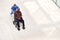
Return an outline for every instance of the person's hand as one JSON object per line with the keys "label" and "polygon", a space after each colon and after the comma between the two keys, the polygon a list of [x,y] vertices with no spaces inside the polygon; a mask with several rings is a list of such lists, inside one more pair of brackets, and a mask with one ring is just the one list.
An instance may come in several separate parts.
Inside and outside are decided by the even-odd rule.
{"label": "person's hand", "polygon": [[13,14],[13,10],[10,14],[11,16]]}

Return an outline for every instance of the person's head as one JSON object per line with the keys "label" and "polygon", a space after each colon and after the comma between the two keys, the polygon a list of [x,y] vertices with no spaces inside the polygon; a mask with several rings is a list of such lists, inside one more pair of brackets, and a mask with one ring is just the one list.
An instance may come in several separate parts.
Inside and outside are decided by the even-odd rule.
{"label": "person's head", "polygon": [[14,4],[14,7],[16,7],[16,4]]}

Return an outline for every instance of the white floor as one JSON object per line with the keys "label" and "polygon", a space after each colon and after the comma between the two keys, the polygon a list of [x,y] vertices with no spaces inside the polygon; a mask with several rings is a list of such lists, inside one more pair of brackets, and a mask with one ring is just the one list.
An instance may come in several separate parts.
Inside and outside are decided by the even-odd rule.
{"label": "white floor", "polygon": [[[51,1],[53,0],[24,0],[26,1],[22,0],[12,0],[14,1],[10,0],[5,1],[7,0],[1,0],[0,3],[0,40],[60,40],[60,11],[58,7]],[[25,25],[26,29],[24,31],[21,27],[21,30],[19,31],[14,27],[13,22],[12,24],[13,19],[10,15],[11,9],[10,10],[11,7],[15,2],[20,8],[22,12],[24,21],[25,21]]]}

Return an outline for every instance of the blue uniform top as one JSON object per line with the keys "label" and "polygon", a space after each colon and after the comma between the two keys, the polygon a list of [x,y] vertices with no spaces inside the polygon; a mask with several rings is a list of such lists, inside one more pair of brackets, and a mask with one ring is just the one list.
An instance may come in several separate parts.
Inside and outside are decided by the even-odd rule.
{"label": "blue uniform top", "polygon": [[11,10],[12,8],[12,11],[17,11],[15,10],[19,8],[17,5],[16,7],[12,6]]}
{"label": "blue uniform top", "polygon": [[11,9],[12,9],[11,16],[13,13],[14,12],[20,7],[16,6],[17,7],[12,6]]}

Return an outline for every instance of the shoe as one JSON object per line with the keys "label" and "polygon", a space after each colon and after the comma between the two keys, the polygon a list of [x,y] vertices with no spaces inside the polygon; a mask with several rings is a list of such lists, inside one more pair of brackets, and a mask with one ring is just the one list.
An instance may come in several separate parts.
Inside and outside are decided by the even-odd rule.
{"label": "shoe", "polygon": [[25,29],[25,27],[22,27],[22,29]]}
{"label": "shoe", "polygon": [[18,28],[18,31],[20,31],[20,28]]}

